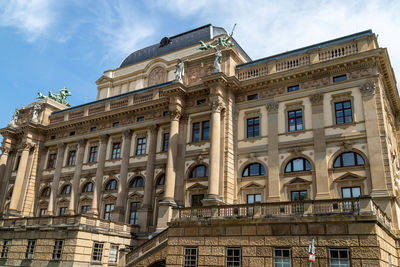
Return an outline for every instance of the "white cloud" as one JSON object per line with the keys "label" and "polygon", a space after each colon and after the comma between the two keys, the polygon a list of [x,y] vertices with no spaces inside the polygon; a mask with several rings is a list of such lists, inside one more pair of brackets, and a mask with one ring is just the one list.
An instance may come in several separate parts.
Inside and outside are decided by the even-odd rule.
{"label": "white cloud", "polygon": [[5,26],[9,26],[17,28],[27,39],[29,41],[33,41],[45,33],[53,21],[54,19],[54,14],[52,11],[52,5],[50,0],[10,0],[8,1],[4,1],[0,3],[0,25]]}

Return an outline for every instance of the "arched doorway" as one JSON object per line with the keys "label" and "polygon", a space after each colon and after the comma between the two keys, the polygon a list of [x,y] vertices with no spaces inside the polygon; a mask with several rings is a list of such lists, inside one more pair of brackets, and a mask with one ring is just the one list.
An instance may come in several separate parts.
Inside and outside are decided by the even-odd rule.
{"label": "arched doorway", "polygon": [[152,267],[165,267],[166,265],[165,264],[165,260],[161,260],[161,261],[156,262],[149,266]]}

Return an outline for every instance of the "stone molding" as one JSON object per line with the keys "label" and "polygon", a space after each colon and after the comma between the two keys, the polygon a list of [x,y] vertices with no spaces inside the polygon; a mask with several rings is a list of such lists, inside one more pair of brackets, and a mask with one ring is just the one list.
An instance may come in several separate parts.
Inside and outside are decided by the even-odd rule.
{"label": "stone molding", "polygon": [[360,86],[360,90],[362,94],[363,97],[372,97],[376,92],[378,90],[377,81],[373,80],[368,80],[368,81],[364,83],[364,84]]}
{"label": "stone molding", "polygon": [[313,106],[314,105],[321,105],[323,102],[323,94],[321,93],[315,93],[317,94],[310,95],[309,98]]}
{"label": "stone molding", "polygon": [[277,113],[279,108],[279,103],[275,101],[270,101],[272,102],[267,103],[266,108],[267,106],[267,111],[271,113]]}

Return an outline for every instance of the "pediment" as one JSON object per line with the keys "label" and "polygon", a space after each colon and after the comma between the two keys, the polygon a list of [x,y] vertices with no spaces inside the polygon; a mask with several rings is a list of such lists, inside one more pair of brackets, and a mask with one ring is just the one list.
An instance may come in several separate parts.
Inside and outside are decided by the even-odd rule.
{"label": "pediment", "polygon": [[91,202],[92,200],[92,199],[86,196],[85,196],[79,200],[81,201],[79,202]]}
{"label": "pediment", "polygon": [[266,186],[264,186],[255,182],[251,182],[249,183],[240,189],[241,190],[256,189],[262,189]]}
{"label": "pediment", "polygon": [[142,198],[143,196],[144,195],[140,193],[136,191],[134,192],[128,196],[130,197],[128,198],[136,198],[134,197]]}
{"label": "pediment", "polygon": [[308,185],[312,183],[312,182],[305,179],[298,177],[296,177],[294,178],[284,185],[287,185],[285,186],[296,185]]}
{"label": "pediment", "polygon": [[112,79],[103,75],[103,76],[99,78],[96,82],[96,84],[99,84],[111,81]]}
{"label": "pediment", "polygon": [[335,179],[334,182],[339,182],[354,181],[358,181],[366,179],[367,178],[353,173],[348,172],[341,176]]}
{"label": "pediment", "polygon": [[208,187],[204,185],[199,183],[196,183],[194,184],[188,188],[186,189],[189,190],[201,190],[208,189]]}
{"label": "pediment", "polygon": [[104,198],[103,196],[103,200],[115,200],[116,198],[116,197],[110,194],[106,195]]}

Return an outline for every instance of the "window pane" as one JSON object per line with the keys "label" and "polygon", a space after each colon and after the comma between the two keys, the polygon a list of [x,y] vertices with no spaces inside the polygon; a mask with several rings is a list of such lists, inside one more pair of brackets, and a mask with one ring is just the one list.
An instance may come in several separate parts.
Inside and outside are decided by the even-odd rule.
{"label": "window pane", "polygon": [[357,165],[364,165],[364,161],[362,157],[358,154],[357,155]]}
{"label": "window pane", "polygon": [[260,203],[261,201],[261,194],[256,194],[255,197],[255,202]]}
{"label": "window pane", "polygon": [[247,203],[249,204],[253,204],[254,202],[254,195],[247,195]]}
{"label": "window pane", "polygon": [[351,192],[350,188],[342,188],[342,194],[343,198],[351,198]]}
{"label": "window pane", "polygon": [[352,152],[348,153],[343,153],[342,155],[343,163],[343,167],[350,166],[354,166],[355,164],[354,157],[354,153]]}
{"label": "window pane", "polygon": [[250,167],[250,176],[256,176],[260,175],[260,168],[259,164],[251,164]]}
{"label": "window pane", "polygon": [[352,196],[353,198],[357,198],[360,197],[361,194],[360,189],[359,187],[353,187],[352,190]]}
{"label": "window pane", "polygon": [[296,159],[294,160],[293,161],[293,171],[303,171],[304,169],[303,163],[303,159]]}

